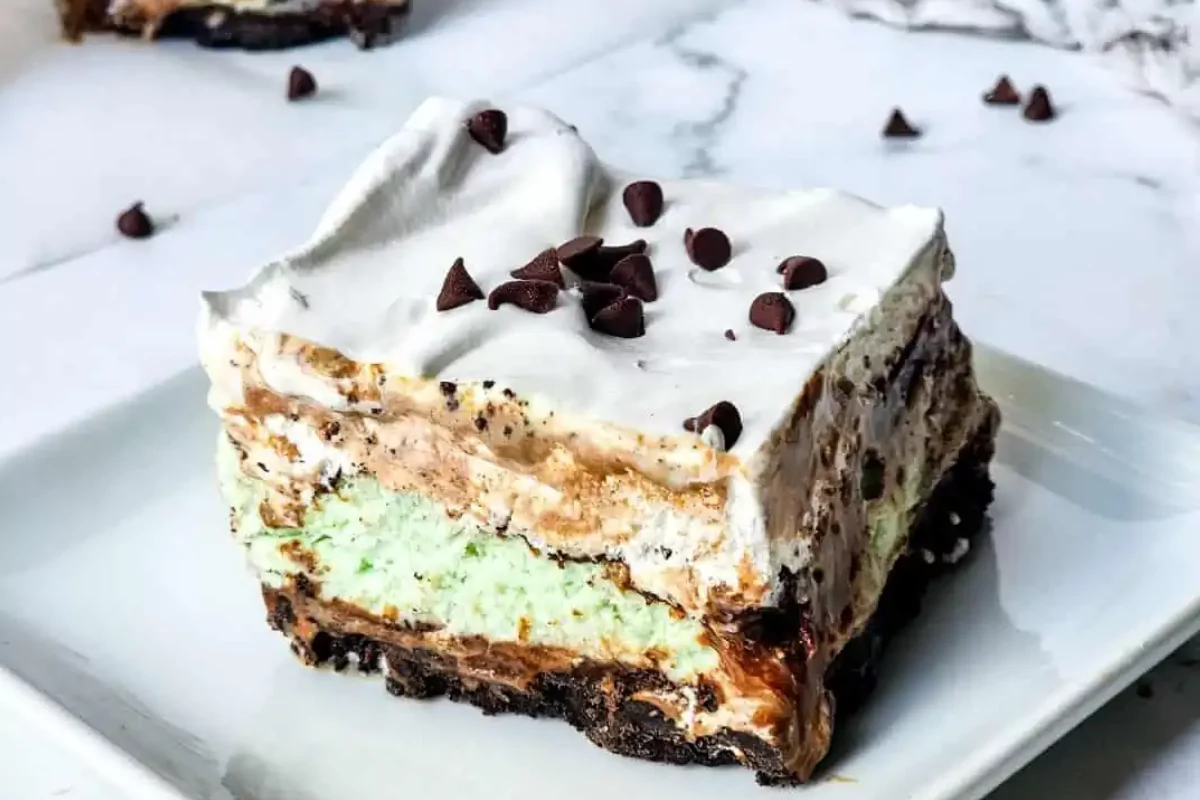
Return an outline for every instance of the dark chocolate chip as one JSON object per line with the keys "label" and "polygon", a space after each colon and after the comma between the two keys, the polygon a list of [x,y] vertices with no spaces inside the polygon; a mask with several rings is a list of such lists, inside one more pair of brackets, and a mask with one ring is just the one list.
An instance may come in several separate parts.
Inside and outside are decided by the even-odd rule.
{"label": "dark chocolate chip", "polygon": [[661,186],[653,181],[644,180],[632,183],[625,187],[622,198],[625,206],[634,224],[640,227],[648,227],[653,225],[661,215],[664,204],[664,198]]}
{"label": "dark chocolate chip", "polygon": [[289,73],[287,85],[287,100],[294,101],[305,98],[317,93],[317,84],[313,75],[303,67],[293,66]]}
{"label": "dark chocolate chip", "polygon": [[730,341],[736,341],[736,335],[732,329],[726,329],[724,333],[724,338]]}
{"label": "dark chocolate chip", "polygon": [[1023,115],[1026,120],[1037,122],[1049,121],[1055,118],[1056,113],[1049,94],[1044,86],[1038,85],[1032,89],[1028,101],[1023,110]]}
{"label": "dark chocolate chip", "polygon": [[684,233],[684,244],[690,260],[698,266],[709,271],[718,269],[726,265],[731,257],[731,244],[725,233],[718,229],[712,228],[703,228],[694,231],[689,227]]}
{"label": "dark chocolate chip", "polygon": [[795,310],[790,300],[781,292],[768,292],[759,295],[751,304],[749,312],[749,321],[757,327],[780,334],[786,333],[795,318]]}
{"label": "dark chocolate chip", "polygon": [[485,390],[489,390],[494,387],[496,381],[492,380],[486,380],[482,382],[482,386]]}
{"label": "dark chocolate chip", "polygon": [[882,497],[884,491],[885,475],[885,465],[875,450],[868,450],[864,457],[862,465],[860,489],[864,500],[872,501]]}
{"label": "dark chocolate chip", "polygon": [[641,253],[635,253],[624,257],[618,262],[609,275],[609,279],[612,283],[622,287],[632,295],[646,302],[654,302],[658,296],[657,284],[652,264],[649,258]]}
{"label": "dark chocolate chip", "polygon": [[921,131],[911,125],[899,108],[894,108],[888,120],[883,129],[882,134],[885,138],[915,138],[921,136]]}
{"label": "dark chocolate chip", "polygon": [[739,412],[733,404],[727,401],[720,401],[706,410],[698,416],[684,420],[683,429],[700,434],[711,425],[717,426],[722,432],[726,450],[731,449],[738,439],[742,431],[742,422]]}
{"label": "dark chocolate chip", "polygon": [[607,262],[611,267],[626,256],[634,254],[644,254],[647,248],[647,242],[642,239],[638,239],[625,245],[603,245],[598,248],[597,255]]}
{"label": "dark chocolate chip", "polygon": [[439,388],[442,394],[448,397],[454,395],[458,389],[454,382],[446,381],[441,381],[439,384]]}
{"label": "dark chocolate chip", "polygon": [[565,266],[572,267],[572,263],[582,257],[593,253],[599,249],[604,241],[598,237],[585,235],[577,237],[566,242],[556,248],[556,256]]}
{"label": "dark chocolate chip", "polygon": [[608,306],[624,298],[626,293],[621,287],[613,284],[603,283],[585,282],[581,284],[582,299],[581,303],[587,321],[589,325],[599,312]]}
{"label": "dark chocolate chip", "polygon": [[507,133],[507,116],[503,111],[496,109],[487,109],[472,116],[467,122],[466,127],[470,136],[492,154],[498,154],[503,150]]}
{"label": "dark chocolate chip", "polygon": [[517,280],[504,283],[492,290],[488,298],[488,307],[493,310],[504,304],[511,304],[532,313],[543,314],[553,310],[556,306],[558,287],[553,283],[545,281]]}
{"label": "dark chocolate chip", "polygon": [[143,203],[139,201],[121,213],[116,220],[116,227],[121,234],[129,238],[138,239],[149,238],[154,232],[154,224],[144,210]]}
{"label": "dark chocolate chip", "polygon": [[549,248],[540,253],[524,266],[512,271],[510,275],[518,279],[547,281],[555,284],[560,288],[565,288],[565,283],[559,265],[558,259],[554,248]]}
{"label": "dark chocolate chip", "polygon": [[776,271],[784,275],[784,288],[790,291],[795,290],[800,290],[823,283],[828,277],[826,268],[822,262],[815,258],[804,256],[792,256],[782,261]]}
{"label": "dark chocolate chip", "polygon": [[611,336],[628,339],[642,337],[645,332],[644,314],[641,301],[635,297],[627,295],[600,310],[591,321],[591,326],[594,330]]}
{"label": "dark chocolate chip", "polygon": [[457,258],[450,268],[444,280],[443,285],[436,301],[436,308],[439,312],[447,311],[484,298],[484,294],[478,285],[466,270],[462,258]]}
{"label": "dark chocolate chip", "polygon": [[993,87],[983,95],[983,100],[986,104],[995,105],[1016,105],[1020,103],[1020,96],[1007,75],[1001,75]]}

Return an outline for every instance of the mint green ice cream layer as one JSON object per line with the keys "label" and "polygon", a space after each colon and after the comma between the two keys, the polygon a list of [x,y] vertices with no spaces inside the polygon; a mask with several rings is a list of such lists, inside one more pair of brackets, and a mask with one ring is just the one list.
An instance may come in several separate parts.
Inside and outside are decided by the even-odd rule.
{"label": "mint green ice cream layer", "polygon": [[634,661],[649,650],[667,656],[658,664],[670,678],[684,682],[718,666],[718,653],[700,641],[705,629],[696,620],[674,616],[668,606],[616,586],[595,563],[559,562],[536,555],[520,538],[498,536],[466,518],[451,519],[441,505],[419,494],[389,491],[371,477],[343,479],[335,493],[321,495],[307,511],[302,528],[271,528],[264,524],[258,511],[266,487],[241,471],[235,450],[223,436],[218,458],[223,494],[233,510],[234,528],[262,582],[275,588],[304,568],[282,553],[279,546],[293,540],[316,555],[319,571],[315,576],[325,600],[340,599],[380,616],[391,606],[401,621],[434,623],[450,634],[565,648],[602,661],[621,657]]}

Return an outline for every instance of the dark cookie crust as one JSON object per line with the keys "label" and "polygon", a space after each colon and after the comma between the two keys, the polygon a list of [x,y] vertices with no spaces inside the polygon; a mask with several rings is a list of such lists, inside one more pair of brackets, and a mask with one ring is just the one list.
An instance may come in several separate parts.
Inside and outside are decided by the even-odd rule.
{"label": "dark cookie crust", "polygon": [[[385,671],[387,690],[393,695],[414,698],[445,697],[477,706],[486,714],[512,713],[564,719],[596,744],[617,754],[674,764],[727,765],[740,762],[756,771],[760,784],[792,784],[798,781],[785,765],[784,754],[759,737],[728,729],[690,742],[655,706],[633,699],[636,692],[666,687],[666,678],[659,673],[611,664],[583,663],[561,670],[543,670],[526,682],[492,682],[461,675],[452,659],[432,650],[385,641],[386,628],[378,635],[344,631],[333,625],[318,625],[312,610],[326,604],[314,598],[306,580],[279,590],[263,587],[270,625],[292,637],[292,649],[305,663],[343,670],[354,664],[362,673]],[[889,642],[919,611],[921,598],[930,581],[951,567],[945,557],[961,548],[959,539],[971,540],[982,532],[994,488],[987,472],[999,418],[993,409],[949,472],[944,475],[911,530],[908,549],[893,568],[877,610],[864,631],[844,648],[827,672],[827,687],[835,697],[839,718],[859,707],[877,683],[879,662]]]}
{"label": "dark cookie crust", "polygon": [[254,51],[285,49],[347,36],[363,50],[389,43],[399,37],[410,13],[411,3],[406,0],[327,0],[306,11],[267,13],[259,11],[240,11],[217,4],[181,8],[169,14],[156,27],[149,21],[131,16],[113,17],[105,12],[110,0],[65,0],[60,6],[65,34],[74,39],[88,31],[109,31],[138,36],[149,30],[154,37],[192,39],[200,46],[210,48],[231,48]]}

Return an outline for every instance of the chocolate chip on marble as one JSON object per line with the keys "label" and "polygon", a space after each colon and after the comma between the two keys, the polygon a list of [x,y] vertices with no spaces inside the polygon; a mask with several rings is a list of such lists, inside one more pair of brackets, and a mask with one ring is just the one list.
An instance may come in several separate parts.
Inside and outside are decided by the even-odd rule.
{"label": "chocolate chip on marble", "polygon": [[635,297],[626,295],[600,310],[591,321],[591,327],[596,331],[615,337],[628,339],[642,337],[645,332],[644,312],[641,301]]}
{"label": "chocolate chip on marble", "polygon": [[916,138],[921,135],[921,131],[910,124],[899,107],[893,109],[883,129],[882,134],[884,138]]}
{"label": "chocolate chip on marble", "polygon": [[642,253],[633,253],[621,259],[612,270],[608,279],[614,284],[623,288],[630,294],[646,302],[654,302],[658,297],[658,289],[652,263],[648,257]]}
{"label": "chocolate chip on marble", "polygon": [[662,214],[664,203],[664,198],[661,186],[654,181],[644,180],[634,182],[625,187],[622,197],[623,202],[634,224],[640,227],[648,227],[653,225]]}
{"label": "chocolate chip on marble", "polygon": [[777,272],[783,274],[784,288],[790,291],[800,290],[823,283],[828,277],[827,271],[824,264],[818,259],[806,256],[793,256],[783,260],[777,268]]}
{"label": "chocolate chip on marble", "polygon": [[607,283],[585,282],[580,285],[582,296],[581,304],[587,321],[590,325],[592,321],[601,310],[625,297],[626,293],[622,287]]}
{"label": "chocolate chip on marble", "polygon": [[447,311],[465,305],[474,301],[484,299],[485,295],[466,269],[462,258],[457,258],[447,273],[436,301],[436,309],[440,312]]}
{"label": "chocolate chip on marble", "polygon": [[537,255],[524,266],[510,272],[511,276],[519,279],[544,281],[554,283],[560,288],[564,288],[565,284],[559,265],[559,261],[554,248],[548,248]]}
{"label": "chocolate chip on marble", "polygon": [[297,65],[292,67],[289,73],[287,84],[287,101],[295,101],[309,97],[317,92],[317,84],[313,75],[307,70]]}
{"label": "chocolate chip on marble", "polygon": [[781,335],[787,332],[795,317],[795,308],[785,294],[778,292],[766,292],[755,298],[750,307],[749,314],[749,321],[758,328],[774,332]]}
{"label": "chocolate chip on marble", "polygon": [[709,408],[696,417],[686,419],[683,424],[684,430],[700,434],[710,426],[715,426],[722,432],[726,450],[731,449],[740,436],[742,429],[742,420],[736,407],[728,401],[720,401]]}
{"label": "chocolate chip on marble", "polygon": [[685,248],[691,261],[703,269],[711,271],[721,268],[729,262],[732,252],[730,241],[724,232],[715,228],[708,227],[693,231],[690,227],[685,230],[684,239]]}
{"label": "chocolate chip on marble", "polygon": [[736,341],[736,335],[732,329],[726,329],[724,332],[724,338],[730,341]]}
{"label": "chocolate chip on marble", "polygon": [[154,232],[154,225],[149,216],[145,213],[143,204],[140,200],[117,216],[116,225],[119,232],[128,238],[141,239],[150,237]]}
{"label": "chocolate chip on marble", "polygon": [[507,131],[507,115],[503,111],[496,109],[486,109],[475,114],[466,123],[467,131],[472,138],[492,154],[499,154],[504,148]]}
{"label": "chocolate chip on marble", "polygon": [[544,314],[554,309],[557,301],[558,286],[553,283],[545,281],[517,280],[504,283],[492,290],[488,298],[488,307],[494,311],[501,305],[510,304],[532,313]]}
{"label": "chocolate chip on marble", "polygon": [[1028,100],[1022,112],[1024,118],[1029,121],[1038,122],[1050,121],[1056,117],[1056,112],[1047,89],[1041,85],[1037,85],[1032,89]]}
{"label": "chocolate chip on marble", "polygon": [[1020,103],[1020,96],[1007,75],[1001,75],[993,87],[983,95],[983,102],[990,105],[1016,105]]}

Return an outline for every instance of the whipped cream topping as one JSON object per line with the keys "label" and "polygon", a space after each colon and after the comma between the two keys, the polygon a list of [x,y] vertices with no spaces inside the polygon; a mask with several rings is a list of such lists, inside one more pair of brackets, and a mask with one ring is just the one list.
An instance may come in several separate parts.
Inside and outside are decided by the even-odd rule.
{"label": "whipped cream topping", "polygon": [[[369,157],[330,206],[308,245],[261,268],[245,288],[205,294],[202,328],[292,334],[338,350],[356,360],[382,363],[393,374],[459,382],[493,380],[544,407],[656,435],[688,437],[681,424],[723,399],[736,404],[745,428],[731,452],[748,458],[779,428],[813,371],[860,326],[885,293],[917,265],[941,254],[942,219],[940,211],[906,206],[888,209],[832,190],[759,191],[699,181],[661,181],[666,207],[653,227],[636,227],[621,201],[624,186],[645,176],[624,174],[601,163],[573,128],[545,111],[507,107],[509,131],[505,150],[494,156],[470,138],[463,122],[489,105],[434,98],[421,105],[402,129]],[[619,339],[592,330],[584,319],[577,287],[559,294],[557,308],[540,316],[507,304],[491,311],[483,300],[441,313],[434,305],[450,264],[458,257],[486,294],[541,251],[583,234],[597,235],[613,246],[645,238],[657,279],[660,299],[645,306],[646,332],[641,338]],[[776,265],[793,254],[817,257],[828,267],[829,279],[817,286],[787,293],[796,310],[795,322],[784,336],[748,324],[749,305],[759,293],[782,290]],[[724,230],[732,244],[732,259],[711,273],[691,263],[683,244],[684,230],[706,227]],[[284,393],[303,394],[304,385],[271,386]]]}

